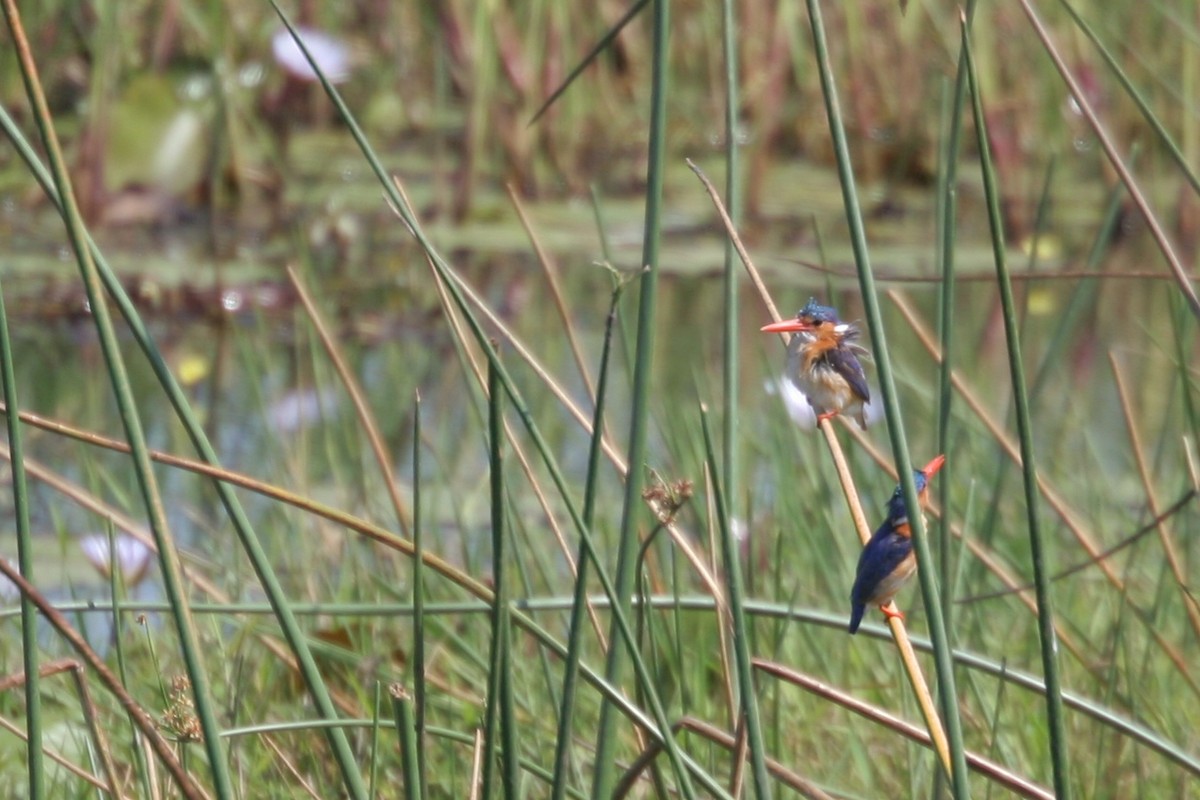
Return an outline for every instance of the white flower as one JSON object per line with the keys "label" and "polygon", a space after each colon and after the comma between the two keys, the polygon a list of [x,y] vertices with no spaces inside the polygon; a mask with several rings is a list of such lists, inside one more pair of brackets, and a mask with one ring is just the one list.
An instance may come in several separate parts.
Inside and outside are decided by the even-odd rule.
{"label": "white flower", "polygon": [[[154,553],[152,549],[141,541],[127,534],[117,534],[112,542],[116,555],[115,560],[118,570],[127,586],[132,587],[142,582],[146,576]],[[91,534],[80,539],[79,544],[87,560],[106,578],[110,576],[113,562],[109,537],[103,534]]]}
{"label": "white flower", "polygon": [[[296,27],[296,32],[320,69],[331,83],[343,82],[349,78],[350,68],[350,50],[343,42],[331,35],[312,28]],[[272,38],[272,50],[275,61],[294,78],[315,83],[318,79],[316,73],[289,31],[285,28],[277,31]]]}

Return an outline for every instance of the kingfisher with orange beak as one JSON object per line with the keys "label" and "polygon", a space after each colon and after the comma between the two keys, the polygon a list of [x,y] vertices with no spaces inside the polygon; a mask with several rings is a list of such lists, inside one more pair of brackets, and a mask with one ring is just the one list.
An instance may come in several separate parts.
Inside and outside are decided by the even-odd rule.
{"label": "kingfisher with orange beak", "polygon": [[818,304],[813,297],[792,319],[766,325],[760,330],[770,333],[793,333],[788,348],[787,378],[804,394],[819,420],[826,420],[845,412],[855,417],[864,430],[867,426],[865,410],[871,395],[859,356],[868,356],[868,351],[856,342],[861,333],[856,325],[840,321],[835,308]]}
{"label": "kingfisher with orange beak", "polygon": [[[912,542],[908,510],[901,485],[897,487],[887,504],[887,517],[865,545],[858,562],[856,578],[850,596],[852,611],[848,629],[851,634],[856,634],[868,605],[878,605],[886,616],[904,618],[901,613],[888,607],[897,592],[916,573],[917,565]],[[914,481],[922,514],[926,502],[929,481],[944,464],[945,455],[939,455],[919,470],[914,470]]]}

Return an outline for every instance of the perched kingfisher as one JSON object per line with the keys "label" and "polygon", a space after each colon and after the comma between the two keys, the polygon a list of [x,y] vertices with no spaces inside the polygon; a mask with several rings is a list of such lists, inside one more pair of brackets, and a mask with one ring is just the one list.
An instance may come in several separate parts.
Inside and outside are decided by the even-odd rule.
{"label": "perched kingfisher", "polygon": [[[890,611],[887,607],[897,592],[915,573],[917,565],[912,543],[909,517],[902,489],[898,485],[887,505],[887,517],[866,544],[859,558],[856,577],[850,597],[852,609],[848,630],[853,635],[858,629],[868,605],[878,605],[885,615],[903,617],[899,611]],[[944,464],[945,456],[940,454],[920,470],[914,470],[914,482],[922,510],[926,502],[928,482]]]}
{"label": "perched kingfisher", "polygon": [[819,420],[825,420],[843,412],[853,415],[864,430],[867,426],[866,407],[870,399],[870,393],[859,357],[867,355],[867,350],[856,342],[861,332],[854,324],[841,322],[834,308],[819,304],[811,297],[794,319],[770,324],[760,328],[764,333],[794,332],[788,347],[787,377],[807,398]]}

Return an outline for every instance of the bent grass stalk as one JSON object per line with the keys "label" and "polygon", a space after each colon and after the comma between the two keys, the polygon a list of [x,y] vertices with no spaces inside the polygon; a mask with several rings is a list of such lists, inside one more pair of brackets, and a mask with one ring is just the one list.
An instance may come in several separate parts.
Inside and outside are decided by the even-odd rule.
{"label": "bent grass stalk", "polygon": [[191,800],[207,800],[208,796],[183,767],[170,746],[159,731],[157,721],[129,695],[118,678],[57,609],[13,567],[4,560],[0,558],[0,573],[20,589],[22,596],[30,600],[58,633],[74,649],[126,711],[175,782],[183,796]]}

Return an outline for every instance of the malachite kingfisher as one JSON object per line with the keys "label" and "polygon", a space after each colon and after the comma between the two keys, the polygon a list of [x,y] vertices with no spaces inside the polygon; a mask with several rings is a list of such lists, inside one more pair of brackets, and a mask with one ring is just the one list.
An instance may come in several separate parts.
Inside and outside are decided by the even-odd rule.
{"label": "malachite kingfisher", "polygon": [[[848,630],[852,634],[856,633],[868,605],[878,605],[886,616],[904,618],[902,614],[887,607],[899,590],[915,573],[917,565],[911,537],[910,519],[902,489],[898,485],[887,504],[887,517],[865,545],[858,562],[856,577],[850,597],[852,609]],[[914,482],[922,511],[926,502],[929,481],[944,464],[945,455],[939,455],[919,470],[914,470]]]}
{"label": "malachite kingfisher", "polygon": [[844,412],[856,418],[863,429],[867,427],[867,409],[870,399],[870,393],[860,358],[869,352],[856,342],[861,333],[856,325],[840,321],[834,308],[818,304],[813,297],[792,319],[766,325],[760,330],[770,333],[793,332],[788,348],[787,377],[807,398],[819,420],[825,420]]}

